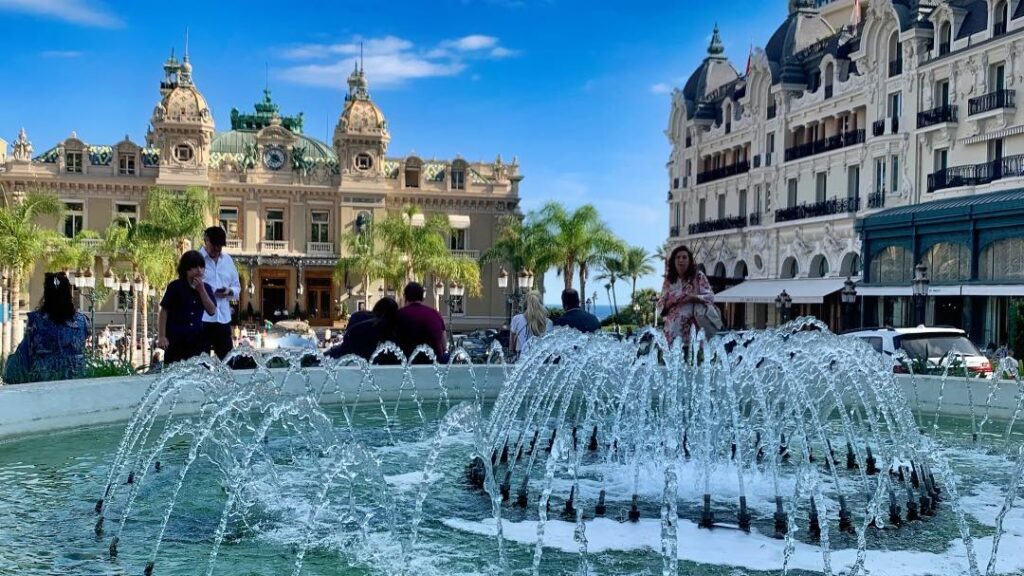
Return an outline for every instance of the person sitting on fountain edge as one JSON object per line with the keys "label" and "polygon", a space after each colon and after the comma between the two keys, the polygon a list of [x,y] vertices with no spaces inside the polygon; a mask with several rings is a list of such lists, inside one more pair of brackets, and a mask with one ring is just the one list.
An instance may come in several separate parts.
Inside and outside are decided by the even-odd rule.
{"label": "person sitting on fountain edge", "polygon": [[203,281],[206,259],[197,251],[191,250],[182,254],[177,267],[178,279],[171,282],[167,287],[161,301],[158,322],[158,347],[165,349],[165,365],[196,356],[208,351],[204,337],[203,314],[215,315],[217,309],[214,292],[211,286]]}
{"label": "person sitting on fountain edge", "polygon": [[[328,357],[339,358],[351,354],[357,355],[369,361],[379,345],[388,342],[394,342],[396,338],[397,316],[399,309],[397,302],[392,297],[383,297],[374,305],[371,318],[349,326],[342,343],[331,348],[325,353]],[[392,353],[382,353],[375,359],[374,364],[400,364],[399,359]]]}
{"label": "person sitting on fountain edge", "polygon": [[85,342],[89,329],[89,322],[82,313],[77,312],[73,301],[71,284],[64,272],[44,274],[44,293],[38,309],[28,314],[24,336],[13,355],[7,360],[4,378],[8,383],[18,383],[77,378],[84,369]]}
{"label": "person sitting on fountain edge", "polygon": [[562,304],[565,312],[561,317],[554,320],[553,323],[555,327],[566,326],[578,330],[585,333],[591,333],[600,331],[600,322],[596,316],[580,308],[580,298],[579,293],[574,289],[570,288],[563,290],[561,297]]}
{"label": "person sitting on fountain edge", "polygon": [[[398,311],[397,342],[405,355],[409,357],[417,346],[425,344],[432,348],[437,362],[447,362],[445,335],[445,326],[443,318],[437,310],[423,304],[424,292],[423,286],[417,282],[409,282],[405,287],[403,292],[406,304]],[[420,353],[413,363],[430,363],[429,359]]]}

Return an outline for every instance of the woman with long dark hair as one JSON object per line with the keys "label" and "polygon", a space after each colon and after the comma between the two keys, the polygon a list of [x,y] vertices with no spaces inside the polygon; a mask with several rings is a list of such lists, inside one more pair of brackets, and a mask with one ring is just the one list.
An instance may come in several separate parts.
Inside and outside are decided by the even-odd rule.
{"label": "woman with long dark hair", "polygon": [[203,280],[206,260],[198,251],[190,250],[181,255],[177,268],[178,279],[171,282],[167,287],[160,304],[160,311],[158,319],[158,346],[165,349],[165,364],[169,364],[208,352],[203,335],[203,312],[211,315],[216,312],[215,296],[212,287]]}
{"label": "woman with long dark hair", "polygon": [[8,360],[5,371],[5,381],[13,383],[68,379],[78,377],[84,371],[85,343],[89,330],[88,319],[77,311],[73,301],[71,283],[64,272],[45,273],[43,284],[43,297],[37,310],[28,313],[24,337],[14,355]]}
{"label": "woman with long dark hair", "polygon": [[[371,359],[378,346],[385,342],[394,342],[396,338],[398,304],[392,297],[383,297],[374,305],[371,318],[350,326],[344,335],[342,343],[331,348],[325,354],[330,357],[337,358],[352,354],[357,355],[367,360]],[[397,357],[391,353],[381,353],[375,360],[375,364],[396,364],[400,363]]]}
{"label": "woman with long dark hair", "polygon": [[707,277],[699,270],[692,252],[686,245],[678,245],[671,253],[666,263],[666,273],[661,296],[658,304],[664,321],[664,332],[669,342],[682,337],[684,344],[688,343],[691,326],[697,326],[696,311],[700,304],[714,305],[714,295]]}

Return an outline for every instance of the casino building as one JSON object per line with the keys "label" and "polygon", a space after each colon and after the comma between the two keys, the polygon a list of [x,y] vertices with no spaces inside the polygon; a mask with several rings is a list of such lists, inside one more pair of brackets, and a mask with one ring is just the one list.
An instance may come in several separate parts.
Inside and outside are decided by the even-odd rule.
{"label": "casino building", "polygon": [[[501,217],[518,211],[521,171],[516,161],[473,162],[459,157],[444,161],[417,155],[388,156],[391,126],[370,95],[363,69],[357,67],[348,78],[348,89],[330,143],[305,135],[303,115],[284,115],[267,89],[252,113],[231,109],[229,130],[218,131],[214,114],[200,90],[187,54],[181,62],[172,55],[163,65],[163,77],[144,143],[128,139],[105,145],[74,133],[37,155],[24,128],[12,142],[0,169],[0,188],[10,201],[32,189],[53,192],[66,204],[66,217],[52,226],[70,238],[84,228],[102,232],[115,218],[142,218],[146,195],[153,186],[174,189],[198,186],[209,190],[220,204],[217,219],[229,235],[227,250],[251,278],[241,295],[240,306],[271,320],[298,307],[313,325],[329,325],[344,309],[353,313],[368,295],[371,303],[402,288],[376,283],[364,287],[355,274],[339,282],[332,278],[333,267],[343,250],[339,237],[408,204],[418,206],[425,215],[446,214],[453,231],[449,240],[452,251],[475,257],[492,244]],[[489,265],[482,268],[483,297],[454,300],[453,329],[499,326],[506,318],[506,296],[495,289],[498,268]],[[96,312],[96,325],[123,321],[116,297]],[[36,303],[41,293],[41,274],[34,274],[22,301]],[[113,264],[104,260],[93,268],[99,274]],[[433,286],[428,286],[428,302],[438,302]]]}

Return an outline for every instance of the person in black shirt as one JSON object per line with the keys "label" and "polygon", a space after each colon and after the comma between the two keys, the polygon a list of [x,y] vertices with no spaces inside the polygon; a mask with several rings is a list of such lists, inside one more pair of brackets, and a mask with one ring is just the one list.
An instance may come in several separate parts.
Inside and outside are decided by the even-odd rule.
{"label": "person in black shirt", "polygon": [[[398,305],[394,298],[384,297],[374,305],[372,318],[348,326],[342,343],[333,347],[326,352],[327,357],[340,358],[346,355],[355,354],[369,361],[379,345],[385,342],[394,342],[396,333]],[[381,353],[375,360],[375,364],[399,364],[398,358],[393,353]]]}
{"label": "person in black shirt", "polygon": [[565,326],[570,327],[585,333],[600,332],[600,322],[595,315],[585,311],[580,308],[580,298],[578,292],[574,289],[570,289],[563,290],[561,297],[562,303],[565,313],[560,317],[553,321],[554,326]]}
{"label": "person in black shirt", "polygon": [[204,312],[213,315],[216,311],[215,296],[211,286],[203,281],[203,274],[205,270],[205,259],[198,251],[187,251],[180,258],[177,269],[178,279],[171,282],[167,287],[161,301],[158,325],[158,346],[165,349],[165,365],[201,354],[207,350],[203,333],[203,324],[202,320]]}

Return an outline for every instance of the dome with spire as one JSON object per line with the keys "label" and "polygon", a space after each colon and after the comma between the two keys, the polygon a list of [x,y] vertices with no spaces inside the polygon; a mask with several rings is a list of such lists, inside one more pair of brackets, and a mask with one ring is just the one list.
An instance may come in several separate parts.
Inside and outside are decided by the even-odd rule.
{"label": "dome with spire", "polygon": [[170,123],[197,124],[213,129],[214,123],[211,111],[206,101],[193,82],[192,77],[192,68],[187,53],[180,64],[172,52],[163,66],[165,76],[160,86],[162,98],[154,109],[152,121],[153,125]]}
{"label": "dome with spire", "polygon": [[821,15],[811,0],[790,0],[789,6],[790,12],[787,18],[771,37],[764,50],[772,73],[773,84],[779,82],[800,84],[805,82],[801,53],[821,42],[836,36],[836,31]]}
{"label": "dome with spire", "polygon": [[713,30],[712,36],[707,49],[707,55],[701,64],[691,75],[685,84],[683,90],[683,94],[688,103],[688,109],[692,117],[695,106],[720,88],[738,79],[739,74],[724,55],[724,47],[719,34],[717,23]]}
{"label": "dome with spire", "polygon": [[363,68],[357,63],[348,80],[349,91],[345,99],[345,106],[338,123],[336,130],[336,137],[341,134],[349,135],[374,136],[389,139],[387,123],[383,113],[372,100],[367,89],[367,82]]}

